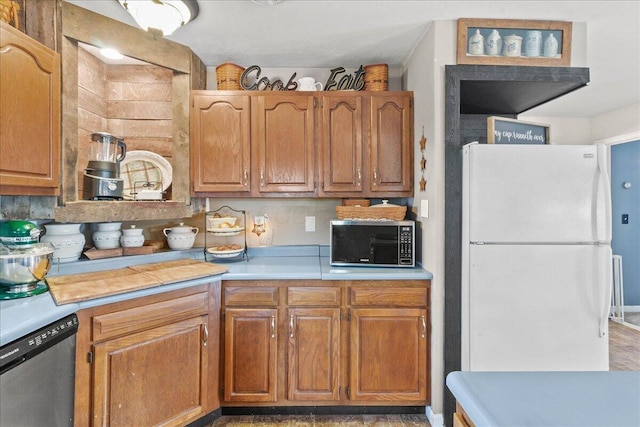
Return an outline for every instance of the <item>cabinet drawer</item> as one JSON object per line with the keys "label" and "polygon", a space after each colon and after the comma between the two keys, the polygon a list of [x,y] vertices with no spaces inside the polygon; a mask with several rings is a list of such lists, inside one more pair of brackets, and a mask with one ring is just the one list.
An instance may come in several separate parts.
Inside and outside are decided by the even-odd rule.
{"label": "cabinet drawer", "polygon": [[290,287],[288,290],[288,294],[287,298],[289,306],[338,306],[340,302],[340,289],[336,287]]}
{"label": "cabinet drawer", "polygon": [[123,334],[145,329],[172,322],[180,319],[208,314],[208,292],[203,292],[192,295],[152,304],[137,307],[116,312],[93,317],[92,324],[93,341],[99,341]]}
{"label": "cabinet drawer", "polygon": [[224,292],[224,306],[240,306],[244,305],[259,306],[277,306],[278,302],[278,287],[225,287]]}
{"label": "cabinet drawer", "polygon": [[427,289],[419,288],[394,287],[390,288],[353,287],[351,287],[350,302],[352,306],[391,306],[414,307],[422,307],[427,305]]}

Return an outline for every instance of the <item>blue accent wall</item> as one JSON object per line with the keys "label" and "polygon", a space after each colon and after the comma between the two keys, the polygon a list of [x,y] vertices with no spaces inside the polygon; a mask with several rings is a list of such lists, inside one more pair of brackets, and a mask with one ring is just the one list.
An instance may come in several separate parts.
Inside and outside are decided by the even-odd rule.
{"label": "blue accent wall", "polygon": [[[614,254],[622,256],[623,267],[624,301],[625,306],[640,306],[640,140],[611,146],[612,225],[612,249]],[[622,224],[622,214],[628,214],[628,224]],[[623,188],[623,182],[630,182],[632,186],[628,189]]]}

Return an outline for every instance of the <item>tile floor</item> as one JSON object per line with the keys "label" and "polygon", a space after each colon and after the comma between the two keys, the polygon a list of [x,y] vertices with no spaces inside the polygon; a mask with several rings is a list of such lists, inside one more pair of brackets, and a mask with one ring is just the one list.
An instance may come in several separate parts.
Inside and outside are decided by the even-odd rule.
{"label": "tile floor", "polygon": [[331,426],[350,427],[431,427],[425,415],[410,414],[404,415],[397,415],[293,415],[289,416],[283,415],[261,415],[223,416],[206,427],[249,427],[253,426],[264,427],[327,427]]}

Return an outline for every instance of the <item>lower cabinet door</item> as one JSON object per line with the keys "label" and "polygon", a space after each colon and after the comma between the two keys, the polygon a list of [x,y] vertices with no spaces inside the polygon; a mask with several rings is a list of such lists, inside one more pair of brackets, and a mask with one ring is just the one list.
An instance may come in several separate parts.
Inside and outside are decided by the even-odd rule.
{"label": "lower cabinet door", "polygon": [[180,426],[205,414],[207,387],[206,375],[208,364],[206,348],[207,340],[207,316],[201,316],[100,343],[95,345],[93,413],[93,425],[118,427],[162,425],[167,426]]}
{"label": "lower cabinet door", "polygon": [[288,379],[287,396],[288,400],[306,401],[310,400],[321,401],[339,401],[340,337],[340,308],[289,308],[288,313]]}
{"label": "lower cabinet door", "polygon": [[350,399],[354,401],[425,401],[427,396],[427,309],[417,308],[364,308],[351,310],[350,339]]}
{"label": "lower cabinet door", "polygon": [[277,308],[226,308],[225,313],[225,323],[224,400],[228,402],[276,402],[277,333]]}

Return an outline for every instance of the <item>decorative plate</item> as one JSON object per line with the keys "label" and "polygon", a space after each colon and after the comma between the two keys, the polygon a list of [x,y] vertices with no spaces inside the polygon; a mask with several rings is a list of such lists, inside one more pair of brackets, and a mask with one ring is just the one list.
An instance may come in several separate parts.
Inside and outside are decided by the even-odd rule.
{"label": "decorative plate", "polygon": [[208,230],[206,231],[213,233],[214,235],[225,236],[233,236],[238,234],[243,231],[244,231],[245,227],[233,227],[227,228],[211,227],[206,229]]}
{"label": "decorative plate", "polygon": [[[136,190],[153,190],[165,192],[172,182],[172,166],[165,158],[153,152],[140,150],[127,152],[125,157],[120,164],[120,176],[123,180],[123,198],[127,200],[134,200]],[[142,186],[148,183],[151,185]]]}
{"label": "decorative plate", "polygon": [[210,247],[212,248],[207,248],[207,252],[215,257],[222,258],[227,258],[234,257],[240,254],[244,251],[244,249],[222,250],[217,250],[217,247]]}

